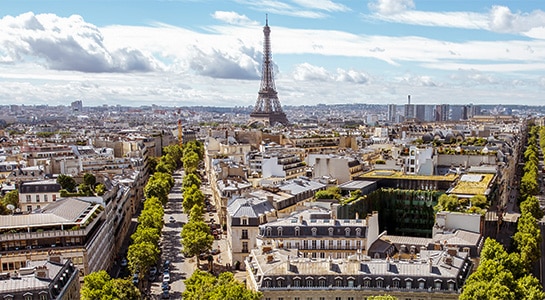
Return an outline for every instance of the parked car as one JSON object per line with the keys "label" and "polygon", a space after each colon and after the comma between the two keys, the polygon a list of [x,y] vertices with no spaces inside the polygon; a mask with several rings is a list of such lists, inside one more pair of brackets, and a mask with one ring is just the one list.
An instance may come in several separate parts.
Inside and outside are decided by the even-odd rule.
{"label": "parked car", "polygon": [[168,290],[170,290],[170,286],[168,282],[163,281],[161,287],[161,288],[163,291]]}
{"label": "parked car", "polygon": [[163,282],[165,282],[169,283],[170,281],[170,273],[167,271],[166,270],[163,274]]}
{"label": "parked car", "polygon": [[171,264],[170,260],[167,259],[167,261],[166,259],[163,265],[163,269],[164,271],[168,271],[170,267],[170,262]]}
{"label": "parked car", "polygon": [[170,216],[169,218],[169,222],[172,223],[176,222],[176,221],[173,216]]}
{"label": "parked car", "polygon": [[163,290],[162,295],[161,293],[161,298],[164,299],[170,299],[170,295],[168,290]]}
{"label": "parked car", "polygon": [[149,271],[150,276],[153,276],[157,274],[157,268],[156,266],[152,266]]}
{"label": "parked car", "polygon": [[211,251],[210,249],[210,254],[215,255],[216,255],[220,253],[220,249],[212,249]]}
{"label": "parked car", "polygon": [[139,275],[140,274],[136,273],[132,275],[134,276],[133,277],[132,280],[133,284],[137,285],[139,281]]}
{"label": "parked car", "polygon": [[121,261],[120,265],[123,267],[126,267],[128,264],[128,262],[126,258],[123,258]]}

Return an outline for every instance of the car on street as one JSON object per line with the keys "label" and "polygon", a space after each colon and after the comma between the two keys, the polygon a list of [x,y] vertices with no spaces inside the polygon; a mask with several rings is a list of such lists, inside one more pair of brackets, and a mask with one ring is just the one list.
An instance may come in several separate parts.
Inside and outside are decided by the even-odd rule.
{"label": "car on street", "polygon": [[166,290],[170,290],[170,286],[168,282],[163,281],[161,285],[161,289],[164,291]]}
{"label": "car on street", "polygon": [[216,255],[220,253],[220,249],[212,249],[211,251],[210,249],[210,254],[215,255]]}
{"label": "car on street", "polygon": [[123,267],[126,267],[128,264],[128,262],[126,258],[123,258],[121,261],[120,265]]}
{"label": "car on street", "polygon": [[167,271],[166,270],[163,274],[163,282],[165,282],[169,283],[170,281],[170,273]]}
{"label": "car on street", "polygon": [[169,262],[171,261],[167,259],[167,261],[166,259],[163,265],[163,269],[164,271],[168,271],[170,267],[171,262]]}
{"label": "car on street", "polygon": [[169,222],[172,223],[176,222],[176,221],[173,216],[170,216],[169,218]]}
{"label": "car on street", "polygon": [[139,281],[139,275],[140,274],[136,273],[132,275],[134,276],[133,277],[132,280],[133,284],[137,285]]}
{"label": "car on street", "polygon": [[162,295],[161,293],[161,298],[164,299],[170,299],[170,295],[168,290],[163,290]]}

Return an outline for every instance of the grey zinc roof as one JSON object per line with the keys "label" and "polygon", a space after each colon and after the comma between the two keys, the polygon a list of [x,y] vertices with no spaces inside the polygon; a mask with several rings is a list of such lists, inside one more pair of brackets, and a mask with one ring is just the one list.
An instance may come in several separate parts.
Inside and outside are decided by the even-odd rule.
{"label": "grey zinc roof", "polygon": [[288,192],[293,195],[296,195],[308,191],[314,191],[319,190],[326,187],[326,185],[318,182],[306,179],[300,178],[296,179],[287,181],[279,187],[282,190]]}
{"label": "grey zinc roof", "polygon": [[[297,275],[301,277],[308,276],[333,275],[371,275],[378,276],[423,277],[451,278],[456,279],[467,258],[467,253],[463,252],[459,252],[453,256],[448,255],[447,251],[439,250],[422,250],[420,259],[412,260],[371,259],[368,257],[358,257],[357,255],[342,259],[316,259],[297,257],[297,249],[275,249],[272,253],[259,255],[254,256],[256,258],[263,276],[288,275]],[[450,266],[445,263],[447,257],[453,258]],[[267,261],[270,254],[274,258],[270,261]],[[288,271],[287,259],[290,261],[290,266]],[[253,254],[255,255],[257,250],[252,250]],[[430,258],[432,267],[430,269]]]}
{"label": "grey zinc roof", "polygon": [[475,233],[463,230],[457,230],[453,233],[447,233],[437,234],[432,238],[436,242],[442,242],[446,241],[449,245],[472,245],[477,246],[482,236],[478,233]]}
{"label": "grey zinc roof", "polygon": [[266,200],[253,197],[249,198],[242,197],[231,200],[227,208],[228,214],[232,217],[244,217],[242,216],[251,217],[257,217],[261,215],[264,215],[269,212],[274,211],[274,207]]}
{"label": "grey zinc roof", "polygon": [[[0,216],[0,229],[23,228],[47,225],[75,224],[79,218],[88,208],[98,205],[75,198],[64,198],[54,202],[50,203],[42,212],[38,213],[11,215],[6,215]],[[90,209],[88,213],[92,213]]]}

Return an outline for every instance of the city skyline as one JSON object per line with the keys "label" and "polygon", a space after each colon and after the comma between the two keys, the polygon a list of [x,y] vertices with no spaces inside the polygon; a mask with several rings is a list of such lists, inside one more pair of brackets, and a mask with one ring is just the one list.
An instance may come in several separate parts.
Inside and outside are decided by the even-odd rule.
{"label": "city skyline", "polygon": [[66,105],[75,100],[82,100],[86,106],[104,105],[227,106],[254,106],[259,88],[262,57],[262,28],[268,13],[271,30],[271,43],[278,97],[283,106],[298,105],[356,103],[379,104],[405,104],[409,93],[413,104],[513,104],[542,105],[545,88],[544,64],[545,52],[545,12],[539,9],[539,1],[514,2],[510,1],[443,1],[439,2],[404,0],[342,1],[317,0],[253,1],[137,1],[129,3],[117,1],[6,1],[0,20],[0,100],[5,104],[33,104]]}

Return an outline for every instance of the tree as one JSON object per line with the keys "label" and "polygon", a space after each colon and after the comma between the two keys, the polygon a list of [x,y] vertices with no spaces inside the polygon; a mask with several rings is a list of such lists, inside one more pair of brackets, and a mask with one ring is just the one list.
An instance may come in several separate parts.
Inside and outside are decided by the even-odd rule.
{"label": "tree", "polygon": [[96,183],[96,179],[95,175],[94,175],[90,173],[85,173],[83,179],[83,183],[91,188],[95,188],[94,187]]}
{"label": "tree", "polygon": [[472,197],[471,197],[470,201],[472,206],[474,206],[484,209],[488,208],[488,199],[483,195],[476,195]]}
{"label": "tree", "polygon": [[163,150],[163,155],[167,154],[172,156],[172,157],[176,163],[176,166],[179,167],[181,166],[181,159],[183,155],[183,151],[181,147],[177,144],[172,144],[174,145],[169,145],[164,147]]}
{"label": "tree", "polygon": [[138,218],[139,226],[148,227],[154,228],[160,230],[163,226],[164,222],[163,221],[163,217],[164,215],[159,212],[151,210],[143,210]]}
{"label": "tree", "polygon": [[127,257],[129,268],[133,273],[139,272],[140,276],[144,276],[146,272],[150,267],[156,263],[159,256],[159,252],[158,246],[148,242],[141,242],[143,243],[136,244],[134,243],[129,246],[128,250]]}
{"label": "tree", "polygon": [[437,211],[457,211],[459,208],[459,201],[457,196],[453,195],[442,194],[438,199],[438,204],[433,208]]}
{"label": "tree", "polygon": [[197,255],[205,251],[210,249],[214,241],[214,237],[210,234],[210,230],[209,226],[205,223],[201,221],[189,221],[182,229],[181,235],[182,239],[181,243],[182,243],[186,256],[192,256]]}
{"label": "tree", "polygon": [[202,192],[197,186],[194,185],[190,188],[188,188],[184,189],[183,197],[184,197],[182,204],[183,208],[185,212],[190,212],[194,205],[204,205],[204,200],[205,196]]}
{"label": "tree", "polygon": [[70,176],[64,174],[60,174],[57,178],[56,182],[60,185],[61,185],[61,187],[69,192],[74,192],[77,185],[76,181]]}
{"label": "tree", "polygon": [[120,299],[135,300],[140,299],[140,293],[132,283],[131,281],[124,279],[112,279],[105,270],[91,273],[84,277],[84,284],[81,290],[81,300],[107,300]]}
{"label": "tree", "polygon": [[541,300],[545,299],[545,294],[540,283],[538,279],[531,275],[527,275],[517,280],[517,299],[526,300]]}
{"label": "tree", "polygon": [[202,183],[200,179],[197,175],[193,173],[190,173],[183,177],[182,187],[184,188],[188,188],[193,186],[194,185],[198,187],[200,187]]}
{"label": "tree", "polygon": [[139,244],[145,242],[151,243],[157,246],[160,238],[160,233],[159,229],[151,227],[138,226],[135,232],[131,235],[131,239],[132,239],[134,244]]}
{"label": "tree", "polygon": [[186,174],[187,174],[196,172],[200,160],[198,154],[193,152],[188,152],[186,155],[184,152],[184,155],[182,159],[184,170],[185,168]]}
{"label": "tree", "polygon": [[[167,203],[168,201],[168,194],[170,190],[168,187],[168,183],[160,179],[153,179],[153,176],[152,176],[144,188],[144,193],[146,198],[148,198],[155,197],[159,199],[163,205]],[[164,174],[162,173],[156,173],[153,175],[157,174]]]}
{"label": "tree", "polygon": [[204,221],[203,215],[204,211],[204,209],[202,205],[195,204],[191,209],[189,215],[189,221]]}
{"label": "tree", "polygon": [[6,207],[11,204],[12,205],[16,208],[20,207],[19,206],[19,194],[18,190],[13,190],[4,195],[3,199],[2,197],[2,202]]}
{"label": "tree", "polygon": [[216,300],[232,299],[249,300],[256,300],[261,299],[262,295],[260,292],[255,292],[248,289],[240,282],[235,279],[232,273],[226,272],[220,274],[217,278],[209,273],[197,270],[192,275],[192,276],[185,281],[186,289],[182,294],[184,299],[195,300],[205,299]]}
{"label": "tree", "polygon": [[539,200],[534,196],[529,196],[520,205],[520,209],[522,214],[526,213],[530,213],[535,219],[539,220],[545,215],[540,207]]}

